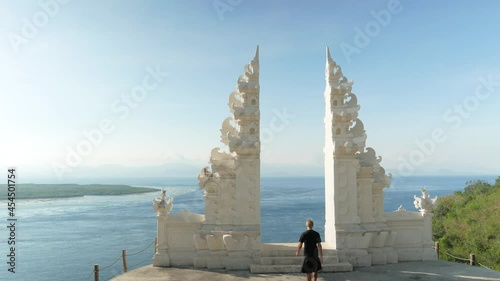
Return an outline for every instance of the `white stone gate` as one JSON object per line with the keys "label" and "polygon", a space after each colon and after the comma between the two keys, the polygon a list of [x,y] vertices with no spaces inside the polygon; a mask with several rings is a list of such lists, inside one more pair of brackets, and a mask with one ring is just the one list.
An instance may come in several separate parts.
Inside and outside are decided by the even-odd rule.
{"label": "white stone gate", "polygon": [[[262,244],[260,240],[261,235],[260,212],[260,122],[259,47],[254,58],[244,69],[244,74],[238,78],[236,90],[230,94],[228,106],[232,116],[223,121],[221,132],[221,141],[229,151],[217,147],[212,150],[208,167],[203,168],[198,176],[199,187],[204,190],[205,214],[194,214],[187,211],[177,214],[168,214],[174,202],[164,195],[152,201],[158,220],[158,243],[153,266],[189,266],[209,268],[248,269],[255,273],[274,272],[299,272],[303,258],[294,256],[297,243],[286,243]],[[416,207],[420,208],[421,212],[408,212],[402,209],[392,213],[383,213],[383,189],[390,186],[391,178],[380,165],[381,157],[377,157],[374,149],[365,146],[366,136],[363,124],[358,117],[359,107],[356,96],[352,91],[352,81],[348,81],[337,64],[332,59],[327,48],[325,103],[325,235],[323,271],[351,271],[354,266],[366,266],[410,260],[428,260],[437,259],[432,247],[431,226],[431,210],[435,199],[431,200],[426,192],[416,199]]]}

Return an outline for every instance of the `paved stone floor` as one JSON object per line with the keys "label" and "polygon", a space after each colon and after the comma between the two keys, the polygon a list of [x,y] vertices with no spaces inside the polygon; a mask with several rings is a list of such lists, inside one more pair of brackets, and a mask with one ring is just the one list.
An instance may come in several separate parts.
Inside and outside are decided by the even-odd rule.
{"label": "paved stone floor", "polygon": [[[419,280],[426,281],[472,281],[479,280],[500,281],[500,272],[456,263],[441,261],[433,261],[431,262],[405,262],[397,264],[386,265],[357,268],[352,272],[342,273],[320,273],[318,280],[328,281],[332,280],[339,281],[402,281],[406,280],[411,281]],[[242,281],[256,281],[260,280],[283,281],[287,280],[294,281],[305,280],[305,274],[252,274],[248,271],[239,271],[209,270],[189,268],[160,268],[149,265],[132,271],[112,279],[114,281],[195,281],[227,281],[231,280]]]}

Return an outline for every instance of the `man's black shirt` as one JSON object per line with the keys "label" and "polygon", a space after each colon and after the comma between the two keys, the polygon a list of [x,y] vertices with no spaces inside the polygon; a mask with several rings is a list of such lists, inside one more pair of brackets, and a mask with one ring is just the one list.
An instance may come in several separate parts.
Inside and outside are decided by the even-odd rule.
{"label": "man's black shirt", "polygon": [[300,237],[299,242],[304,243],[304,255],[307,256],[318,256],[317,242],[318,243],[322,242],[321,241],[320,234],[317,232],[313,230],[308,230],[304,232],[303,232]]}

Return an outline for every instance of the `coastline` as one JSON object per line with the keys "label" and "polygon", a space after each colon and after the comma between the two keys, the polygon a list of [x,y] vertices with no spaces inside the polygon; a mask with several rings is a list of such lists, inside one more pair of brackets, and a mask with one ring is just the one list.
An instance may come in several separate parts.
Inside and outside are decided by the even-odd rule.
{"label": "coastline", "polygon": [[[17,185],[19,191],[18,191],[15,198],[19,200],[42,199],[54,199],[75,198],[87,196],[114,196],[140,194],[159,191],[159,188],[149,187],[144,187],[125,185],[97,184],[88,184],[84,185],[76,184],[31,184],[21,184]],[[0,200],[7,200],[7,194],[0,194]],[[4,184],[0,186],[4,190],[6,185]]]}

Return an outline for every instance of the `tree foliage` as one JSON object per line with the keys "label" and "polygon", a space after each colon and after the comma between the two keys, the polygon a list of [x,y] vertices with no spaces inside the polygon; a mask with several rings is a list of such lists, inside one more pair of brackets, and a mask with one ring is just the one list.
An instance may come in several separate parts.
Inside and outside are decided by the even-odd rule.
{"label": "tree foliage", "polygon": [[437,205],[434,210],[433,227],[433,239],[440,242],[440,259],[454,261],[455,259],[445,254],[446,253],[463,258],[469,258],[469,254],[475,254],[478,262],[492,269],[500,270],[500,178],[499,176],[493,184],[480,180],[467,182],[463,192],[459,191],[452,195],[438,199]]}

